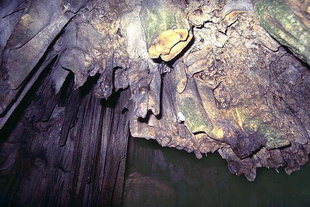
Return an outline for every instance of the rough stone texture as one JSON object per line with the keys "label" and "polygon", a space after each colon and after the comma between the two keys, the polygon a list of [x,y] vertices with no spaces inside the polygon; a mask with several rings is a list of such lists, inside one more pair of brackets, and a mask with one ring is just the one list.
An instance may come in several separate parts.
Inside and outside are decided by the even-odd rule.
{"label": "rough stone texture", "polygon": [[[22,172],[9,184],[19,195],[26,194],[15,202],[28,203],[31,192],[39,185],[45,190],[54,179],[49,170],[53,170],[52,160],[58,159],[64,163],[61,172],[65,173],[67,168],[74,168],[72,176],[59,174],[59,186],[70,184],[73,198],[65,193],[59,199],[60,204],[68,204],[71,198],[79,203],[87,202],[87,195],[96,196],[103,192],[110,198],[117,199],[111,192],[119,193],[121,186],[114,192],[114,182],[121,185],[117,163],[123,162],[127,140],[122,140],[120,149],[117,142],[127,133],[125,126],[128,120],[131,136],[149,139],[155,139],[162,145],[194,153],[199,158],[210,152],[218,151],[227,162],[230,172],[239,175],[244,174],[250,181],[255,180],[257,167],[284,167],[287,173],[293,172],[308,161],[310,125],[309,117],[310,81],[309,65],[302,62],[272,38],[261,26],[250,1],[177,1],[187,17],[194,38],[182,53],[170,62],[152,61],[148,54],[141,13],[142,6],[141,1],[103,0],[69,2],[60,0],[51,2],[29,1],[26,5],[4,1],[0,14],[10,22],[5,24],[2,17],[0,25],[3,30],[1,42],[2,58],[0,73],[0,128],[6,129],[14,119],[19,108],[26,108],[25,114],[13,129],[11,136],[5,136],[1,149],[1,176]],[[102,167],[92,190],[85,183],[93,166]],[[108,102],[119,92],[123,98],[117,101],[115,108],[102,107],[92,94]],[[38,94],[27,108],[24,104],[26,95],[34,86],[38,87]],[[48,77],[49,85],[45,87],[37,79],[52,65],[52,72]],[[86,87],[89,80],[96,80],[95,88],[86,92],[84,99],[78,96],[80,90]],[[64,106],[58,104],[57,97],[69,89],[69,95]],[[74,75],[74,88],[67,88],[65,79]],[[59,202],[48,200],[52,194],[48,194],[45,198],[36,197],[38,203]],[[28,173],[28,164],[38,166]],[[90,198],[89,205],[102,201]],[[35,176],[46,178],[40,184]],[[86,163],[93,155],[97,160]],[[105,161],[105,153],[113,157]],[[5,17],[7,11],[16,14]],[[21,143],[26,150],[18,150]],[[32,182],[31,189],[26,190],[27,185]],[[105,148],[96,152],[97,147]],[[36,165],[36,155],[40,159]],[[121,128],[117,128],[119,121]]]}
{"label": "rough stone texture", "polygon": [[[249,182],[243,177],[238,177],[230,174],[227,168],[225,160],[222,160],[218,153],[208,154],[208,156],[198,160],[191,154],[176,150],[172,148],[163,148],[154,141],[130,138],[129,141],[129,150],[126,174],[126,184],[124,189],[125,195],[123,204],[127,206],[145,206],[146,202],[160,206],[178,206],[182,207],[191,206],[264,206],[301,206],[305,207],[310,205],[309,194],[310,166],[307,164],[303,166],[301,171],[290,176],[286,175],[283,169],[260,169],[255,182]],[[163,190],[164,195],[160,194],[161,198],[158,198],[157,185],[154,185],[154,191],[150,192],[148,190],[149,183],[155,183],[160,183],[172,189],[173,194]],[[175,205],[171,205],[157,204],[161,201],[168,201],[167,196],[171,196],[170,203],[175,202]],[[150,193],[148,197],[144,196],[146,192]],[[133,178],[141,178],[141,182]],[[176,201],[174,201],[175,197],[172,195],[176,195]],[[277,153],[272,155],[276,157]]]}
{"label": "rough stone texture", "polygon": [[[309,67],[303,64],[285,50],[266,33],[259,25],[258,21],[252,12],[239,11],[227,14],[210,15],[210,19],[205,19],[205,25],[194,28],[195,41],[185,54],[177,60],[172,71],[164,76],[161,113],[159,117],[150,115],[148,119],[142,122],[134,118],[131,122],[131,132],[133,136],[155,139],[163,146],[173,147],[195,153],[198,158],[203,154],[219,150],[222,157],[228,161],[230,171],[235,174],[245,174],[249,180],[254,180],[257,167],[277,167],[284,166],[288,174],[297,169],[308,160],[309,146],[309,126],[308,121],[309,101]],[[213,5],[208,5],[214,9],[210,13],[221,9]],[[224,4],[222,11],[230,11]],[[280,156],[273,156],[275,152],[280,153]]]}
{"label": "rough stone texture", "polygon": [[122,110],[128,99],[128,93],[116,94],[108,101],[102,101],[94,96],[92,80],[79,89],[72,92],[73,86],[73,78],[70,74],[62,90],[56,95],[53,86],[53,81],[50,74],[45,74],[45,78],[40,82],[39,87],[34,87],[27,96],[22,109],[15,113],[14,117],[0,133],[0,206],[7,206],[120,206],[124,179],[128,135],[128,112]]}
{"label": "rough stone texture", "polygon": [[308,46],[310,43],[310,17],[309,19],[310,13],[306,10],[310,9],[310,1],[288,0],[284,1],[270,0],[260,0],[255,5],[258,17],[260,20],[262,26],[274,37],[282,44],[287,46],[293,52],[302,59],[310,65],[310,50]]}

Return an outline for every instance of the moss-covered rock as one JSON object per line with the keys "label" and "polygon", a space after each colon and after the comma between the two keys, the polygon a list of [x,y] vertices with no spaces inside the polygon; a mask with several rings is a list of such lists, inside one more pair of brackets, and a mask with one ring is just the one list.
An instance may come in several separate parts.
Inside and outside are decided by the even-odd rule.
{"label": "moss-covered rock", "polygon": [[150,58],[160,58],[165,61],[169,61],[176,57],[188,44],[191,40],[193,36],[190,31],[190,27],[184,12],[182,12],[180,8],[169,0],[158,0],[154,1],[148,0],[144,0],[142,4],[142,9],[140,15],[145,35],[148,51]]}
{"label": "moss-covered rock", "polygon": [[306,11],[308,7],[304,7],[304,14],[300,15],[295,14],[294,10],[285,1],[273,0],[258,0],[255,5],[256,12],[263,28],[282,44],[286,46],[296,55],[304,61],[310,64],[310,28],[307,22],[309,22],[307,15],[310,16]]}

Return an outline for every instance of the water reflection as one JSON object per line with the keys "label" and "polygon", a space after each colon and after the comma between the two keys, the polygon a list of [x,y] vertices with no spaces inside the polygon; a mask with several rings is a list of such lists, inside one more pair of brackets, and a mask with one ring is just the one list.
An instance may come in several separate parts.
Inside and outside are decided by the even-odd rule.
{"label": "water reflection", "polygon": [[131,138],[126,176],[126,181],[123,206],[218,206],[222,207],[257,206],[287,207],[296,206],[301,207],[306,206],[310,206],[310,165],[306,164],[300,171],[296,172],[289,176],[281,169],[277,172],[273,169],[259,169],[256,180],[253,182],[246,181],[245,177],[240,177],[233,175],[228,171],[226,161],[221,158],[218,154],[210,154],[200,160],[196,159],[194,155],[174,149],[160,147],[156,142]]}

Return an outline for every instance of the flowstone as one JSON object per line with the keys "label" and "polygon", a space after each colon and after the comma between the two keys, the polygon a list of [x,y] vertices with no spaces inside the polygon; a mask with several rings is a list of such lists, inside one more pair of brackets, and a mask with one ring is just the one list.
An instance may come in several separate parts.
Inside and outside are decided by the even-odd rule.
{"label": "flowstone", "polygon": [[[1,40],[0,99],[0,129],[6,126],[8,121],[42,73],[48,69],[52,70],[51,80],[55,88],[55,93],[61,93],[67,79],[74,75],[74,89],[78,90],[92,80],[97,80],[93,92],[98,98],[109,99],[119,93],[130,93],[130,97],[122,107],[127,111],[131,136],[155,140],[161,145],[192,152],[199,158],[208,153],[218,151],[223,158],[227,160],[230,172],[238,175],[243,174],[251,181],[255,179],[257,167],[284,167],[287,173],[291,173],[307,162],[310,149],[310,110],[309,31],[309,1],[288,0],[284,1],[274,0],[240,1],[230,0],[224,1],[210,0],[206,1],[138,0],[79,1],[74,4],[64,0],[58,0],[54,2],[46,1],[44,5],[36,0],[21,4],[5,1],[0,9],[0,13],[4,18],[0,19]],[[67,133],[72,125],[68,124],[64,127],[60,145],[65,145]],[[2,8],[7,8],[12,15],[5,14]]]}

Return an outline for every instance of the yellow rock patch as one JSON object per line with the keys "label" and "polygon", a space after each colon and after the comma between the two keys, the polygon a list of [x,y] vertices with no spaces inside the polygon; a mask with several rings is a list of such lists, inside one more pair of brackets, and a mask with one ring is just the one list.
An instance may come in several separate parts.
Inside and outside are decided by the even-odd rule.
{"label": "yellow rock patch", "polygon": [[168,30],[161,33],[153,42],[148,51],[150,57],[154,59],[161,57],[161,59],[165,61],[169,61],[176,57],[187,45],[191,40],[193,36],[193,35],[186,30],[184,29],[177,29],[173,30]]}
{"label": "yellow rock patch", "polygon": [[33,20],[31,16],[32,15],[26,14],[22,16],[20,20],[21,24],[25,27],[29,27],[32,22],[33,24]]}
{"label": "yellow rock patch", "polygon": [[215,127],[212,131],[213,136],[216,136],[213,138],[218,139],[222,139],[224,137],[225,133],[223,129],[218,127]]}

